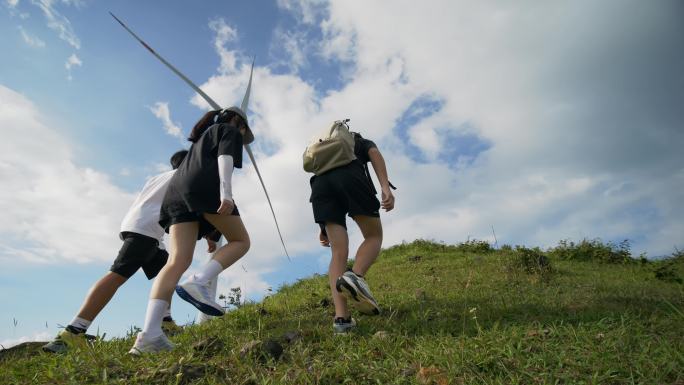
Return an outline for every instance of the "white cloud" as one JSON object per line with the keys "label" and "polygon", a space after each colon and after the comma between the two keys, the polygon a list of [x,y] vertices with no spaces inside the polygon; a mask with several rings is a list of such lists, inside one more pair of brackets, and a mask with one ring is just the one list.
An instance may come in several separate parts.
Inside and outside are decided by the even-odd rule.
{"label": "white cloud", "polygon": [[165,163],[155,163],[152,168],[156,173],[162,173],[168,171],[170,171],[172,168],[169,164]]}
{"label": "white cloud", "polygon": [[71,69],[75,66],[81,67],[83,63],[82,62],[78,56],[74,53],[72,55],[68,57],[66,62],[65,63],[65,67],[67,71],[68,77],[67,75],[68,80],[72,81],[72,76]]}
{"label": "white cloud", "polygon": [[41,48],[45,47],[45,42],[39,38],[31,35],[21,26],[18,27],[18,28],[25,43],[30,46],[32,47]]}
{"label": "white cloud", "polygon": [[278,56],[282,53],[286,57],[281,60],[283,65],[289,68],[290,72],[297,72],[300,68],[304,67],[308,64],[306,56],[309,49],[309,45],[306,41],[306,37],[304,33],[300,32],[287,31],[279,28],[274,31],[273,38],[270,50],[274,56]]}
{"label": "white cloud", "polygon": [[277,5],[281,8],[293,13],[299,21],[308,24],[313,24],[324,8],[326,1],[320,0],[277,0]]}
{"label": "white cloud", "polygon": [[44,331],[40,332],[36,332],[29,336],[22,336],[18,338],[7,339],[0,341],[0,349],[3,348],[7,349],[16,345],[26,342],[41,341],[39,342],[45,341],[49,341],[53,336],[49,332]]}
{"label": "white cloud", "polygon": [[68,57],[68,58],[66,62],[65,63],[65,67],[68,71],[69,70],[74,66],[82,66],[82,62],[78,56],[75,53]]}
{"label": "white cloud", "polygon": [[182,143],[185,139],[182,129],[178,123],[172,121],[171,119],[169,106],[167,102],[156,102],[153,107],[149,107],[150,111],[159,119],[162,121],[164,129],[166,133],[181,140]]}
{"label": "white cloud", "polygon": [[[55,0],[31,0],[31,3],[40,8],[46,19],[48,27],[56,32],[60,38],[76,49],[80,49],[80,40],[74,31],[68,18],[64,16],[55,9]],[[67,1],[63,1],[67,6],[72,5],[79,5],[82,3],[78,1],[73,2]]]}
{"label": "white cloud", "polygon": [[111,254],[102,250],[117,250],[120,245],[118,237],[120,221],[134,196],[111,184],[107,175],[92,169],[76,165],[73,161],[72,148],[68,140],[59,134],[58,127],[50,126],[48,122],[54,122],[41,114],[37,108],[25,97],[10,89],[0,85],[0,126],[4,127],[4,138],[0,143],[0,177],[4,186],[0,193],[0,209],[5,219],[0,224],[0,259],[5,263],[53,263],[66,261],[81,262],[110,260]]}
{"label": "white cloud", "polygon": [[[316,230],[310,211],[308,175],[301,171],[301,153],[309,136],[335,119],[350,116],[352,127],[378,143],[387,160],[391,180],[398,186],[396,210],[383,216],[386,245],[426,237],[455,243],[472,237],[493,240],[492,225],[500,243],[550,246],[565,238],[601,237],[608,240],[626,237],[635,241],[635,251],[657,255],[671,252],[683,232],[684,172],[676,143],[684,142],[676,123],[684,118],[669,101],[666,108],[653,100],[681,100],[682,95],[645,97],[617,89],[655,75],[627,61],[613,60],[610,55],[643,57],[649,40],[640,35],[653,33],[656,39],[675,23],[665,12],[646,10],[654,25],[662,21],[658,34],[640,24],[637,10],[615,19],[614,11],[624,9],[612,3],[597,8],[586,2],[521,6],[513,4],[436,1],[415,6],[408,1],[391,7],[365,2],[331,1],[326,19],[311,23],[323,33],[319,54],[339,62],[346,81],[343,89],[317,91],[297,75],[279,75],[263,67],[255,68],[250,120],[256,136],[254,149],[292,255],[317,251]],[[254,191],[261,188],[252,167],[246,166],[235,174],[235,197],[253,242],[251,251],[245,258],[251,271],[267,270],[283,258],[265,199]],[[222,69],[201,86],[223,106],[240,102],[250,68],[239,51],[219,47]],[[409,107],[422,110],[421,99],[437,100],[438,108],[407,119]],[[601,35],[600,43],[575,44],[603,32],[607,24],[630,35]],[[280,1],[280,5],[298,14],[309,2]],[[485,144],[486,151],[469,151],[464,136]],[[594,14],[578,29],[575,15],[585,15],[588,6]],[[648,56],[656,68],[666,56],[656,50]],[[650,78],[666,90],[666,76]],[[597,69],[613,65],[612,78]],[[352,229],[351,245],[358,245],[359,233]],[[618,99],[634,108],[616,109]],[[205,107],[199,96],[192,103]],[[673,64],[669,76],[676,76]]]}
{"label": "white cloud", "polygon": [[5,0],[4,3],[6,9],[7,9],[10,16],[14,17],[16,16],[23,20],[27,19],[31,16],[26,12],[20,12],[19,9],[18,4],[19,6],[19,0]]}
{"label": "white cloud", "polygon": [[234,51],[227,49],[226,44],[236,41],[238,37],[236,29],[228,25],[223,18],[216,18],[209,23],[209,27],[215,32],[214,47],[220,58],[220,65],[219,72],[221,73],[233,71],[235,68],[236,59]]}

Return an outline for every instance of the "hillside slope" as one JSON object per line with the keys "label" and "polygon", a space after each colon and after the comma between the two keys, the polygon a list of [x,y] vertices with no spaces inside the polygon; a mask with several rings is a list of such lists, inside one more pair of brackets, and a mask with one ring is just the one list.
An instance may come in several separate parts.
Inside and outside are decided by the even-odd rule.
{"label": "hillside slope", "polygon": [[173,352],[137,358],[125,354],[132,344],[131,338],[96,343],[86,351],[74,351],[62,356],[44,354],[29,348],[0,355],[0,384],[104,384],[416,384],[684,384],[684,261],[681,256],[660,263],[601,259],[600,243],[590,244],[586,252],[571,244],[541,254],[539,250],[505,248],[492,251],[486,243],[474,241],[454,246],[425,241],[417,241],[386,249],[366,278],[383,308],[383,315],[374,317],[355,315],[360,327],[350,336],[332,335],[332,313],[326,276],[316,276],[283,288],[259,304],[249,304],[207,324],[193,326],[171,339],[178,345]]}

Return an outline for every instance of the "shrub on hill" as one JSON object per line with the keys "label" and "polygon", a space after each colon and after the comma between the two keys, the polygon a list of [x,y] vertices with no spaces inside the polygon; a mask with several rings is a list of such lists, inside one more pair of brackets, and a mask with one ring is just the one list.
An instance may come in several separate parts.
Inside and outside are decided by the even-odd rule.
{"label": "shrub on hill", "polygon": [[548,250],[551,255],[560,259],[580,261],[593,261],[612,264],[622,264],[638,261],[631,256],[629,240],[625,240],[616,245],[612,242],[605,243],[597,238],[591,240],[585,239],[578,243],[567,240],[561,240],[557,246]]}
{"label": "shrub on hill", "polygon": [[481,240],[474,239],[470,239],[465,242],[459,243],[456,247],[457,250],[465,252],[480,253],[490,253],[494,251],[489,242]]}
{"label": "shrub on hill", "polygon": [[529,248],[522,246],[516,246],[515,249],[508,247],[506,251],[510,254],[507,260],[506,269],[509,273],[516,271],[536,276],[543,281],[549,281],[552,271],[553,272],[550,260],[538,247],[533,248]]}

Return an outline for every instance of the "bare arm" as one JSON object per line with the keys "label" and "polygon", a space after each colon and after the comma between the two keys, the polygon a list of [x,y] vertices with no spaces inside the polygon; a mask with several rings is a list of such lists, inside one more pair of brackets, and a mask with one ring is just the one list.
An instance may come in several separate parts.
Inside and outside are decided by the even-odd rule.
{"label": "bare arm", "polygon": [[394,197],[390,189],[388,175],[385,162],[383,156],[375,146],[368,151],[368,155],[381,187],[381,207],[387,211],[394,209]]}

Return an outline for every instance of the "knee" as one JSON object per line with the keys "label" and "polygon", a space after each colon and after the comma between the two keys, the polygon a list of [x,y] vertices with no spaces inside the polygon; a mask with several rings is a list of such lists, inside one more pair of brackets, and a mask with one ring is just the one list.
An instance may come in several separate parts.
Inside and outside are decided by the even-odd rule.
{"label": "knee", "polygon": [[179,270],[183,271],[187,270],[190,266],[192,261],[192,258],[187,258],[176,255],[172,255],[172,256],[167,263],[167,267],[174,270]]}
{"label": "knee", "polygon": [[248,238],[243,241],[243,247],[244,253],[247,253],[249,250],[251,246],[251,242],[249,238]]}
{"label": "knee", "polygon": [[251,242],[250,238],[248,234],[245,234],[243,238],[238,240],[238,241],[241,245],[243,250],[244,250],[244,253],[247,253],[249,250],[251,246]]}

